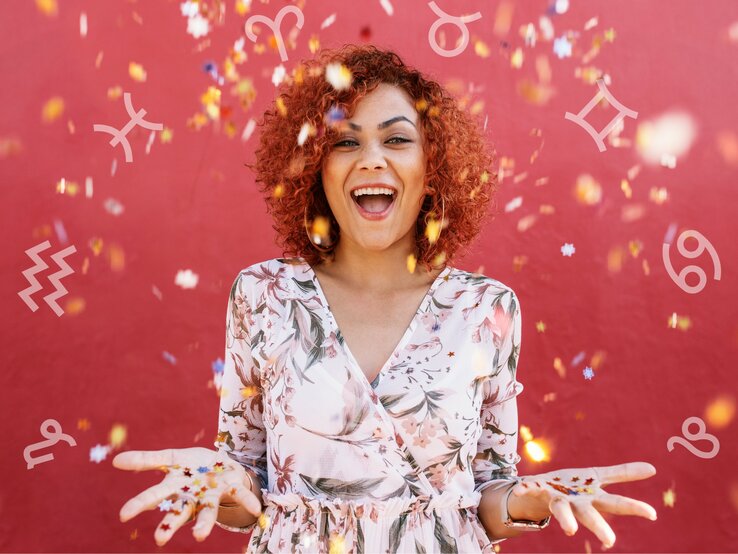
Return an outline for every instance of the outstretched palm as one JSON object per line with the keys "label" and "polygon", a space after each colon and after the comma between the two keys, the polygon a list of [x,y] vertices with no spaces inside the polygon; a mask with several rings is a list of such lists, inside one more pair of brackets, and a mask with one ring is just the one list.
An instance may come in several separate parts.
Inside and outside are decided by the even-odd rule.
{"label": "outstretched palm", "polygon": [[149,488],[127,501],[120,511],[120,519],[124,522],[147,510],[158,508],[167,512],[154,534],[155,541],[160,546],[168,542],[175,532],[192,518],[198,518],[192,533],[199,542],[209,535],[216,521],[221,500],[235,501],[257,517],[261,511],[261,504],[249,488],[249,478],[241,465],[233,460],[223,451],[216,451],[198,447],[183,449],[170,449],[155,451],[129,451],[118,454],[113,460],[113,467],[125,470],[162,470],[167,474],[162,482]]}
{"label": "outstretched palm", "polygon": [[566,534],[573,535],[578,529],[577,518],[597,536],[607,549],[615,543],[615,534],[599,511],[622,515],[633,515],[655,520],[657,517],[655,509],[647,503],[623,496],[606,492],[601,487],[613,483],[639,480],[651,477],[657,472],[654,466],[644,462],[631,462],[618,465],[585,468],[563,469],[530,476],[521,477],[520,481],[513,489],[512,494],[520,497],[531,496],[538,500],[538,505],[546,505]]}

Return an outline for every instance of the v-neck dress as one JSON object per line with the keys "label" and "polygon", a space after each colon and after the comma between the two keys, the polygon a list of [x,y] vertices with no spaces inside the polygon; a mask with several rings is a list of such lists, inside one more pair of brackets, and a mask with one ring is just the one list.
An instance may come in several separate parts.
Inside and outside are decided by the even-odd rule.
{"label": "v-neck dress", "polygon": [[242,270],[232,285],[228,302],[226,353],[221,383],[217,447],[260,477],[265,516],[258,525],[238,529],[217,523],[229,531],[252,532],[247,552],[490,552],[503,538],[488,537],[476,514],[483,488],[503,486],[517,476],[517,396],[524,388],[516,378],[521,332],[520,304],[513,290],[495,279],[446,266],[431,285],[407,329],[372,385],[368,382],[342,335],[312,267],[300,257],[270,259]]}

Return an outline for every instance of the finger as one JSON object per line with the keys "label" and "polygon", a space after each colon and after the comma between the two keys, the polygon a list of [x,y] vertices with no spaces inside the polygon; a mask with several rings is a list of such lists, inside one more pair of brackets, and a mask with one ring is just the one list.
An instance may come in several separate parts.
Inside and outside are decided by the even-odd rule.
{"label": "finger", "polygon": [[641,501],[620,495],[607,493],[594,499],[592,503],[596,509],[619,515],[632,515],[639,516],[653,520],[657,519],[656,510],[650,505]]}
{"label": "finger", "polygon": [[200,504],[201,508],[197,514],[197,519],[193,529],[193,535],[197,541],[202,541],[209,536],[216,522],[219,508],[219,503],[220,495],[217,491],[211,490],[206,493],[200,500]]}
{"label": "finger", "polygon": [[630,462],[622,464],[610,466],[601,466],[593,468],[602,485],[605,485],[613,483],[640,480],[648,478],[656,474],[656,468],[651,464],[644,462]]}
{"label": "finger", "polygon": [[193,502],[185,502],[181,500],[177,502],[179,509],[170,511],[163,519],[154,534],[154,539],[158,546],[162,546],[168,542],[176,531],[180,529],[190,518],[193,512]]}
{"label": "finger", "polygon": [[226,488],[225,491],[235,501],[242,505],[248,512],[257,517],[262,513],[262,506],[259,500],[243,483],[238,481],[238,479],[229,477],[225,479]]}
{"label": "finger", "polygon": [[615,542],[615,535],[612,529],[602,516],[588,501],[584,503],[571,503],[574,514],[579,520],[599,538],[605,548],[610,548]]}
{"label": "finger", "polygon": [[567,500],[560,496],[554,496],[549,503],[549,509],[558,522],[564,533],[570,536],[576,533],[578,529],[578,525],[570,504]]}
{"label": "finger", "polygon": [[169,466],[174,465],[174,453],[173,449],[167,449],[156,451],[128,451],[117,454],[112,462],[113,466],[119,469],[128,470],[146,470],[157,469],[163,466]]}
{"label": "finger", "polygon": [[177,486],[171,482],[167,483],[160,483],[149,488],[127,501],[121,509],[119,515],[121,522],[124,522],[138,515],[143,511],[152,509],[168,497],[177,494]]}

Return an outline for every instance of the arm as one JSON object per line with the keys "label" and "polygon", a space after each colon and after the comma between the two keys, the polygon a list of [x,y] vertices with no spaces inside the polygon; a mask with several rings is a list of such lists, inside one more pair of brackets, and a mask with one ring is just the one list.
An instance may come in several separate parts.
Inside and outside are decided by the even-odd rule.
{"label": "arm", "polygon": [[[240,273],[230,291],[226,320],[226,345],[219,411],[218,432],[215,447],[226,452],[230,457],[242,465],[251,479],[251,490],[261,502],[261,488],[267,489],[266,434],[263,419],[263,402],[258,368],[251,355],[251,344],[253,320],[252,309],[252,288]],[[217,524],[227,530],[239,532],[250,532],[257,519],[238,503],[223,500],[218,511]]]}
{"label": "arm", "polygon": [[503,523],[509,514],[513,520],[527,520],[538,521],[549,515],[540,513],[538,507],[531,506],[531,502],[512,495],[505,499],[509,488],[518,480],[517,464],[521,459],[517,453],[518,419],[516,396],[523,391],[523,384],[516,380],[522,323],[519,302],[515,293],[511,291],[500,298],[500,303],[495,312],[496,324],[502,331],[498,352],[493,364],[493,373],[483,382],[483,402],[480,414],[482,429],[473,463],[476,486],[476,490],[482,492],[478,513],[480,520],[493,544],[524,533],[529,530],[506,527]]}

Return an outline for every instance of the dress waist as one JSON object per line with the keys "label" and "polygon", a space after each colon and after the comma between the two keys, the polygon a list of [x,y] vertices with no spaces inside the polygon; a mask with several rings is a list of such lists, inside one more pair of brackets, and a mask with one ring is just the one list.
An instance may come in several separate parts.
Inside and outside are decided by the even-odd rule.
{"label": "dress waist", "polygon": [[329,512],[338,517],[352,516],[358,518],[370,518],[374,520],[381,518],[395,518],[405,513],[429,513],[435,510],[456,510],[477,507],[482,494],[473,491],[465,494],[448,491],[436,495],[428,496],[400,497],[383,500],[379,500],[370,498],[350,499],[320,496],[314,496],[308,497],[299,493],[277,494],[262,490],[264,505],[280,508],[287,512],[295,510],[313,513]]}

